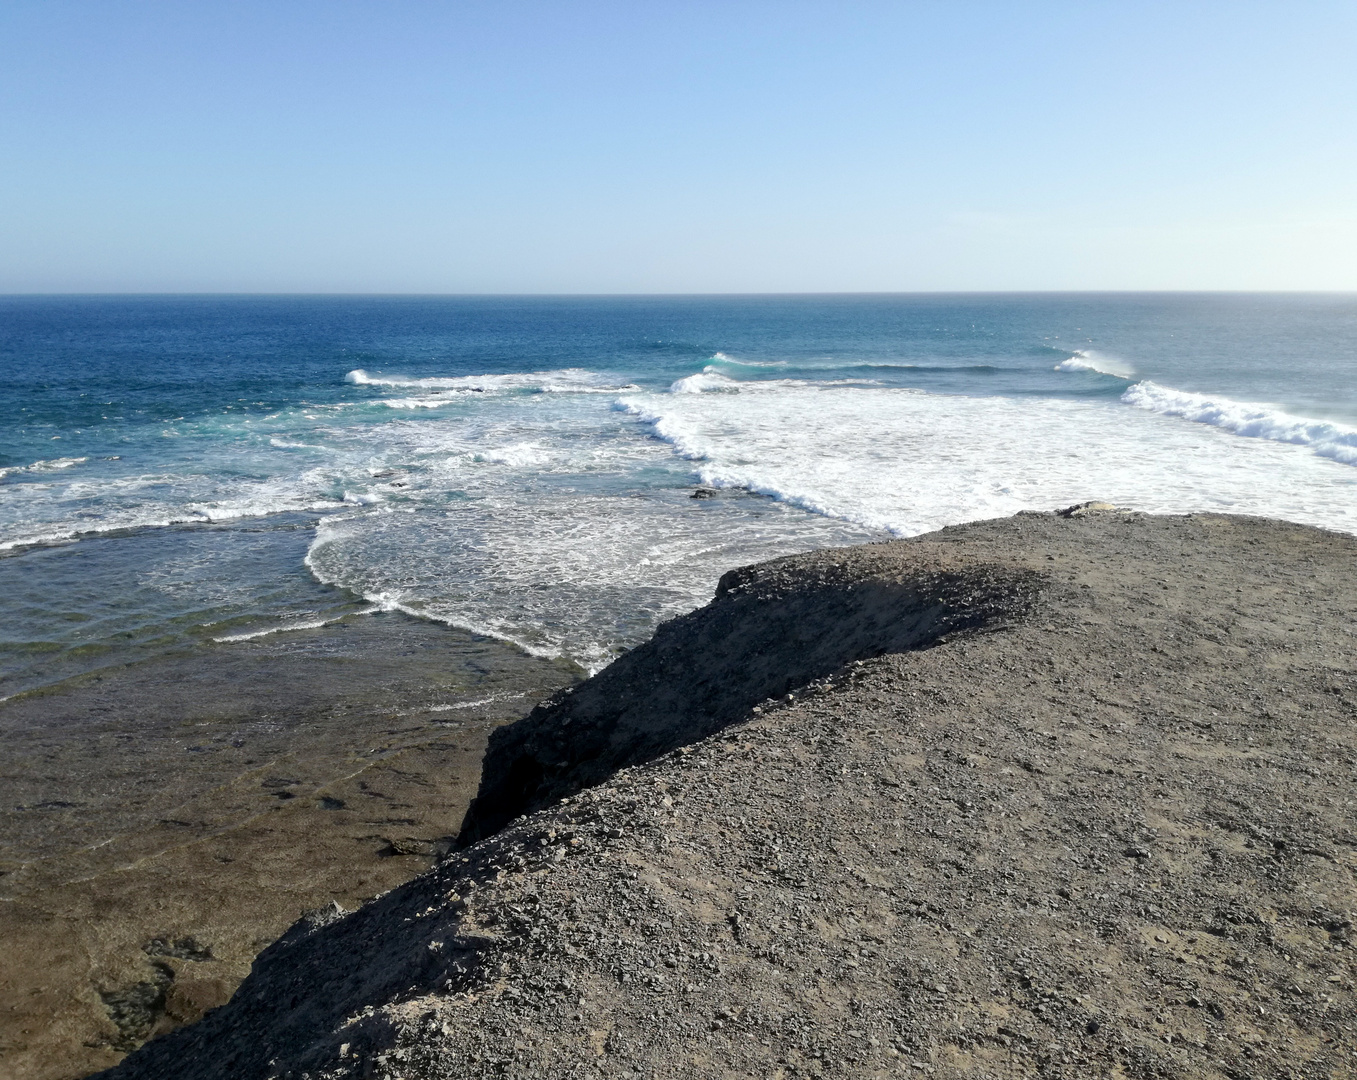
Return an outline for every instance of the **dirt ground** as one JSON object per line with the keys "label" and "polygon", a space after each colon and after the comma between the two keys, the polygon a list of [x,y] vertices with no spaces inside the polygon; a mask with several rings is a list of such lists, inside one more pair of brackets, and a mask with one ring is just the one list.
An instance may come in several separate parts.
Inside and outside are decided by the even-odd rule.
{"label": "dirt ground", "polygon": [[[1357,779],[1357,539],[1277,522],[1221,516],[1159,517],[1097,510],[978,523],[907,541],[794,557],[733,575],[711,606],[677,621],[615,665],[611,678],[640,689],[624,702],[585,685],[494,738],[478,801],[501,816],[543,805],[356,912],[313,915],[265,952],[231,1003],[133,1053],[107,1080],[186,1078],[721,1077],[1352,1077],[1357,1070],[1355,783]],[[777,666],[761,663],[788,611],[800,612],[807,682],[746,707],[749,679],[768,686]],[[848,658],[834,640],[880,648],[881,597],[895,597],[909,650]],[[572,760],[561,727],[580,729],[591,751]],[[599,780],[599,754],[616,770]]]}

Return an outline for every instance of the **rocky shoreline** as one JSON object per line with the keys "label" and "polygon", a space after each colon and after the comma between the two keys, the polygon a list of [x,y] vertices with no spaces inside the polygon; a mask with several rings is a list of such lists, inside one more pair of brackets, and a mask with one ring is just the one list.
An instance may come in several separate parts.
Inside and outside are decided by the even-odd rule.
{"label": "rocky shoreline", "polygon": [[1357,538],[1269,520],[1209,515],[1170,517],[1087,509],[966,525],[907,541],[792,557],[731,574],[710,606],[674,622],[606,672],[494,734],[461,848],[425,874],[352,912],[316,910],[263,952],[229,1004],[131,1054],[106,1080],[653,1076],[1341,1077],[1357,1073],[1355,778],[1357,774]]}
{"label": "rocky shoreline", "polygon": [[0,1076],[7,1080],[69,1080],[112,1065],[147,1039],[195,1019],[231,998],[255,957],[304,912],[336,901],[351,908],[410,879],[448,851],[478,783],[486,737],[495,726],[521,717],[531,703],[576,678],[575,673],[496,642],[402,616],[375,614],[352,622],[111,668],[0,703],[0,942]]}

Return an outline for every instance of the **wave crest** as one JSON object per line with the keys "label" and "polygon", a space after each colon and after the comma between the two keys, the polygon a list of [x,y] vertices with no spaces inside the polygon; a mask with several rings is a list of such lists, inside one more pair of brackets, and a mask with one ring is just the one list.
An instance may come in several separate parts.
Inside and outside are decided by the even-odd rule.
{"label": "wave crest", "polygon": [[1145,380],[1128,388],[1121,398],[1123,402],[1148,411],[1210,425],[1240,436],[1258,438],[1310,447],[1315,454],[1349,465],[1357,465],[1357,430],[1330,422],[1293,415],[1265,404],[1235,401],[1231,399],[1186,392]]}
{"label": "wave crest", "polygon": [[709,368],[701,372],[675,381],[670,388],[670,393],[738,392],[741,383]]}
{"label": "wave crest", "polygon": [[1074,355],[1055,365],[1054,371],[1090,371],[1123,379],[1133,379],[1136,373],[1131,366],[1123,361],[1089,350],[1075,350]]}
{"label": "wave crest", "polygon": [[733,357],[723,352],[717,351],[710,357],[711,361],[727,365],[755,368],[777,368],[789,366],[787,360],[764,361],[746,360]]}

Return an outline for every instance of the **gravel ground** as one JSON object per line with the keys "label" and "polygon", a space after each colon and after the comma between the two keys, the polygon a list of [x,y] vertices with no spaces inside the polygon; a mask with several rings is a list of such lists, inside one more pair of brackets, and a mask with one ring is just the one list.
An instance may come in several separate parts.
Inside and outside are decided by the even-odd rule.
{"label": "gravel ground", "polygon": [[[978,523],[907,541],[794,557],[733,574],[710,606],[674,623],[618,664],[634,694],[607,672],[495,737],[465,839],[485,835],[419,878],[351,913],[316,911],[263,953],[230,1004],[150,1044],[104,1075],[111,1080],[187,1078],[720,1077],[1348,1077],[1357,1073],[1355,882],[1357,539],[1273,521],[1223,516],[1164,517],[1086,510]],[[780,665],[811,680],[746,705]],[[568,719],[594,750],[573,756],[553,731]],[[791,611],[803,640],[764,664]],[[891,603],[910,632],[890,638]],[[516,805],[534,812],[491,831]]]}

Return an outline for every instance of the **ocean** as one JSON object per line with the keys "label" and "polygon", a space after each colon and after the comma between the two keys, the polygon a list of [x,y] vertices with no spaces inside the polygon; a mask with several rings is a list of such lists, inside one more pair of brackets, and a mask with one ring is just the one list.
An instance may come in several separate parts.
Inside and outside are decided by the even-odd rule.
{"label": "ocean", "polygon": [[648,637],[658,622],[706,603],[724,570],[790,552],[922,533],[950,524],[1097,499],[1149,512],[1219,511],[1273,516],[1357,534],[1357,297],[1349,295],[1002,294],[693,297],[0,297],[0,596],[0,699],[113,665],[184,651],[224,650],[386,612],[457,627],[590,672]]}

